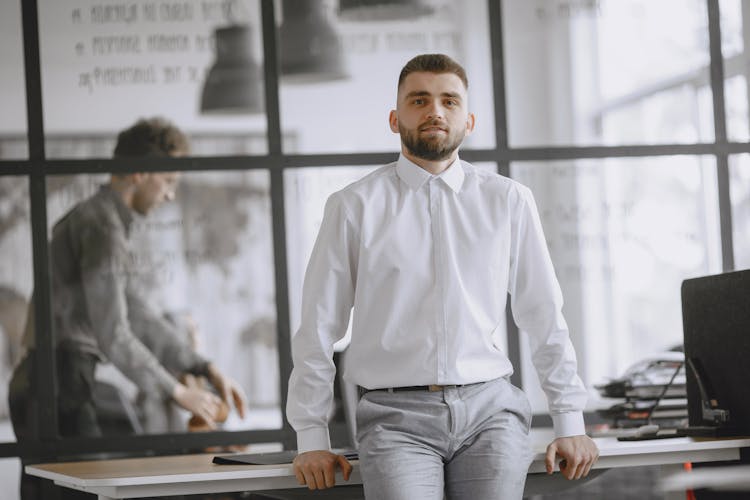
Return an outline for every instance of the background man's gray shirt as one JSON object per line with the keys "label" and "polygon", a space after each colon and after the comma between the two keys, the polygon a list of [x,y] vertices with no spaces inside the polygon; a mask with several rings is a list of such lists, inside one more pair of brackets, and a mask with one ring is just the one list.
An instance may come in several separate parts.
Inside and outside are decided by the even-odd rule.
{"label": "background man's gray shirt", "polygon": [[[159,311],[143,300],[138,288],[138,270],[130,250],[129,231],[134,215],[117,194],[107,186],[102,186],[94,196],[78,204],[55,225],[50,243],[52,310],[57,345],[94,354],[103,360],[108,359],[143,391],[151,393],[155,390],[169,397],[177,383],[172,373],[206,374],[207,362],[194,352],[174,325],[166,320]],[[25,340],[26,347],[34,346],[33,322],[29,320]]]}

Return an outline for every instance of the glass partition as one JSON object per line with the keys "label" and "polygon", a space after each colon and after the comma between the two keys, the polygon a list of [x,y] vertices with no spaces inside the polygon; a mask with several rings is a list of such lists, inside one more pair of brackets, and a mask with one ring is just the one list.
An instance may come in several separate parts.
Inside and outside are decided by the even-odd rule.
{"label": "glass partition", "polygon": [[738,0],[719,0],[720,11],[722,44],[722,53],[724,61],[725,86],[724,86],[727,123],[727,133],[730,141],[743,142],[750,140],[750,128],[748,124],[749,115],[748,104],[748,94],[750,90],[750,70],[745,62],[745,47],[750,40],[750,23],[745,22],[750,16],[750,4]]}
{"label": "glass partition", "polygon": [[[548,244],[565,300],[564,311],[578,356],[581,375],[588,388],[619,375],[637,360],[682,343],[682,327],[680,287],[683,279],[722,271],[715,164],[712,157],[664,157],[512,163],[510,168],[514,178],[531,188],[537,203]],[[528,388],[536,411],[545,411],[545,401],[534,381]],[[522,377],[526,384],[536,380],[525,346]]]}
{"label": "glass partition", "polygon": [[[48,157],[107,157],[110,151],[98,142],[105,141],[140,118],[163,116],[192,136],[213,138],[219,143],[196,149],[195,155],[210,154],[264,154],[267,150],[263,79],[263,53],[258,0],[234,0],[223,2],[62,2],[43,0],[39,2],[39,18],[43,105]],[[225,149],[227,139],[233,146]]]}
{"label": "glass partition", "polygon": [[325,203],[330,195],[375,170],[378,166],[358,166],[354,167],[311,167],[285,170],[284,175],[286,229],[290,317],[292,335],[296,332],[300,324],[302,289],[305,271],[322,221]]}
{"label": "glass partition", "polygon": [[[53,240],[50,253],[53,283],[71,259],[82,267],[96,255],[107,257],[117,256],[115,272],[109,273],[94,265],[91,277],[96,282],[115,281],[124,289],[125,312],[130,329],[174,376],[191,383],[177,368],[165,337],[181,345],[179,352],[194,352],[237,381],[248,397],[249,413],[244,419],[231,410],[221,430],[279,429],[282,425],[275,305],[275,280],[270,205],[270,178],[266,170],[236,171],[186,172],[178,176],[175,200],[154,208],[144,216],[126,208],[116,186],[107,175],[52,176],[48,182],[48,216]],[[189,413],[166,400],[156,391],[127,376],[128,360],[114,359],[97,365],[96,382],[104,414],[100,418],[103,434],[180,432],[202,429]],[[88,344],[89,348],[106,353],[107,332],[81,331],[70,333],[63,323],[56,323],[59,338],[76,338],[74,345]],[[66,304],[74,309],[82,297],[75,284],[63,283],[52,289],[52,308],[59,313]],[[97,231],[119,237],[111,247],[100,248],[97,237],[87,243],[84,236],[94,220],[99,221]],[[101,309],[108,309],[117,297],[97,296],[87,300],[100,301]],[[77,243],[69,245],[58,236],[64,234]],[[64,216],[66,221],[56,229],[52,229]],[[88,260],[80,257],[87,250]]]}
{"label": "glass partition", "polygon": [[402,7],[398,2],[384,2],[366,7],[363,2],[332,2],[328,0],[281,0],[280,5],[279,47],[281,76],[280,99],[281,124],[284,135],[283,148],[286,153],[312,153],[398,151],[399,138],[388,127],[388,112],[395,107],[398,76],[403,65],[418,53],[441,52],[454,58],[466,68],[469,82],[469,107],[477,116],[477,129],[464,146],[468,148],[490,148],[495,146],[494,105],[487,2],[483,0],[456,2],[445,0],[421,0]]}
{"label": "glass partition", "polygon": [[21,18],[21,1],[0,2],[0,69],[0,111],[0,159],[28,159],[27,121],[26,110],[26,95],[24,71],[22,27]]}
{"label": "glass partition", "polygon": [[18,176],[0,176],[0,442],[15,441],[15,437],[10,420],[8,397],[8,385],[14,368],[23,355],[23,333],[25,328],[28,307],[33,287],[33,277],[29,194],[27,178]]}
{"label": "glass partition", "polygon": [[638,0],[611,0],[564,2],[529,2],[521,0],[502,0],[505,72],[510,145],[516,147],[541,146],[688,143],[713,140],[713,130],[709,67],[707,10],[705,2],[672,0],[653,2]]}
{"label": "glass partition", "polygon": [[729,162],[730,172],[730,195],[732,210],[732,219],[735,269],[750,269],[750,154],[732,155]]}

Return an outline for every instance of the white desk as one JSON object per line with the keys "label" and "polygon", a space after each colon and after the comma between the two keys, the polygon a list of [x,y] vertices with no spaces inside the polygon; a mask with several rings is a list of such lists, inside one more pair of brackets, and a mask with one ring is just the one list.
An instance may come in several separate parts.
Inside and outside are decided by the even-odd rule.
{"label": "white desk", "polygon": [[[290,465],[250,466],[213,465],[211,454],[191,455],[45,464],[27,466],[25,470],[29,474],[52,480],[58,485],[96,494],[100,500],[154,496],[299,488]],[[594,469],[600,470],[621,467],[650,465],[663,467],[665,473],[679,471],[683,462],[705,462],[735,460],[740,459],[740,449],[750,447],[750,438],[710,440],[687,438],[677,438],[635,442],[619,442],[614,438],[595,438],[601,455]],[[559,491],[565,487],[575,487],[576,481],[567,482],[559,473],[552,476],[544,475],[544,451],[550,435],[543,432],[534,432],[536,456],[530,468],[527,480],[527,495],[535,494],[550,490]],[[337,484],[361,484],[357,461],[349,483],[344,483],[341,475],[337,474]]]}
{"label": "white desk", "polygon": [[721,491],[730,491],[737,492],[739,491],[750,492],[750,465],[734,465],[723,467],[713,467],[696,470],[688,472],[684,471],[663,478],[660,486],[663,491],[669,492],[703,488]]}

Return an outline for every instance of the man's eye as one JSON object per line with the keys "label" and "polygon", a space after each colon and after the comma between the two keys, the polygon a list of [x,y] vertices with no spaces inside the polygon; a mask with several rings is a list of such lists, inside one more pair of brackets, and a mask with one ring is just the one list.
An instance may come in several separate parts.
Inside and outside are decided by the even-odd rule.
{"label": "man's eye", "polygon": [[457,101],[453,100],[448,100],[447,102],[446,100],[446,105],[449,106],[456,106],[458,104]]}
{"label": "man's eye", "polygon": [[424,100],[422,99],[414,99],[413,102],[413,104],[417,105],[421,105],[424,104]]}

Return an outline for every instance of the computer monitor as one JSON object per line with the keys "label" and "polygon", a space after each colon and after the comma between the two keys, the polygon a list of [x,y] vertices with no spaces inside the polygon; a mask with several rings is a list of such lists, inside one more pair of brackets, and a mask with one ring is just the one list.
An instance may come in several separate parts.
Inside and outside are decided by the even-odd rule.
{"label": "computer monitor", "polygon": [[750,399],[747,388],[750,381],[750,270],[745,270],[684,280],[681,288],[685,357],[688,364],[686,369],[689,424],[688,434],[724,436],[735,435],[750,435]]}

